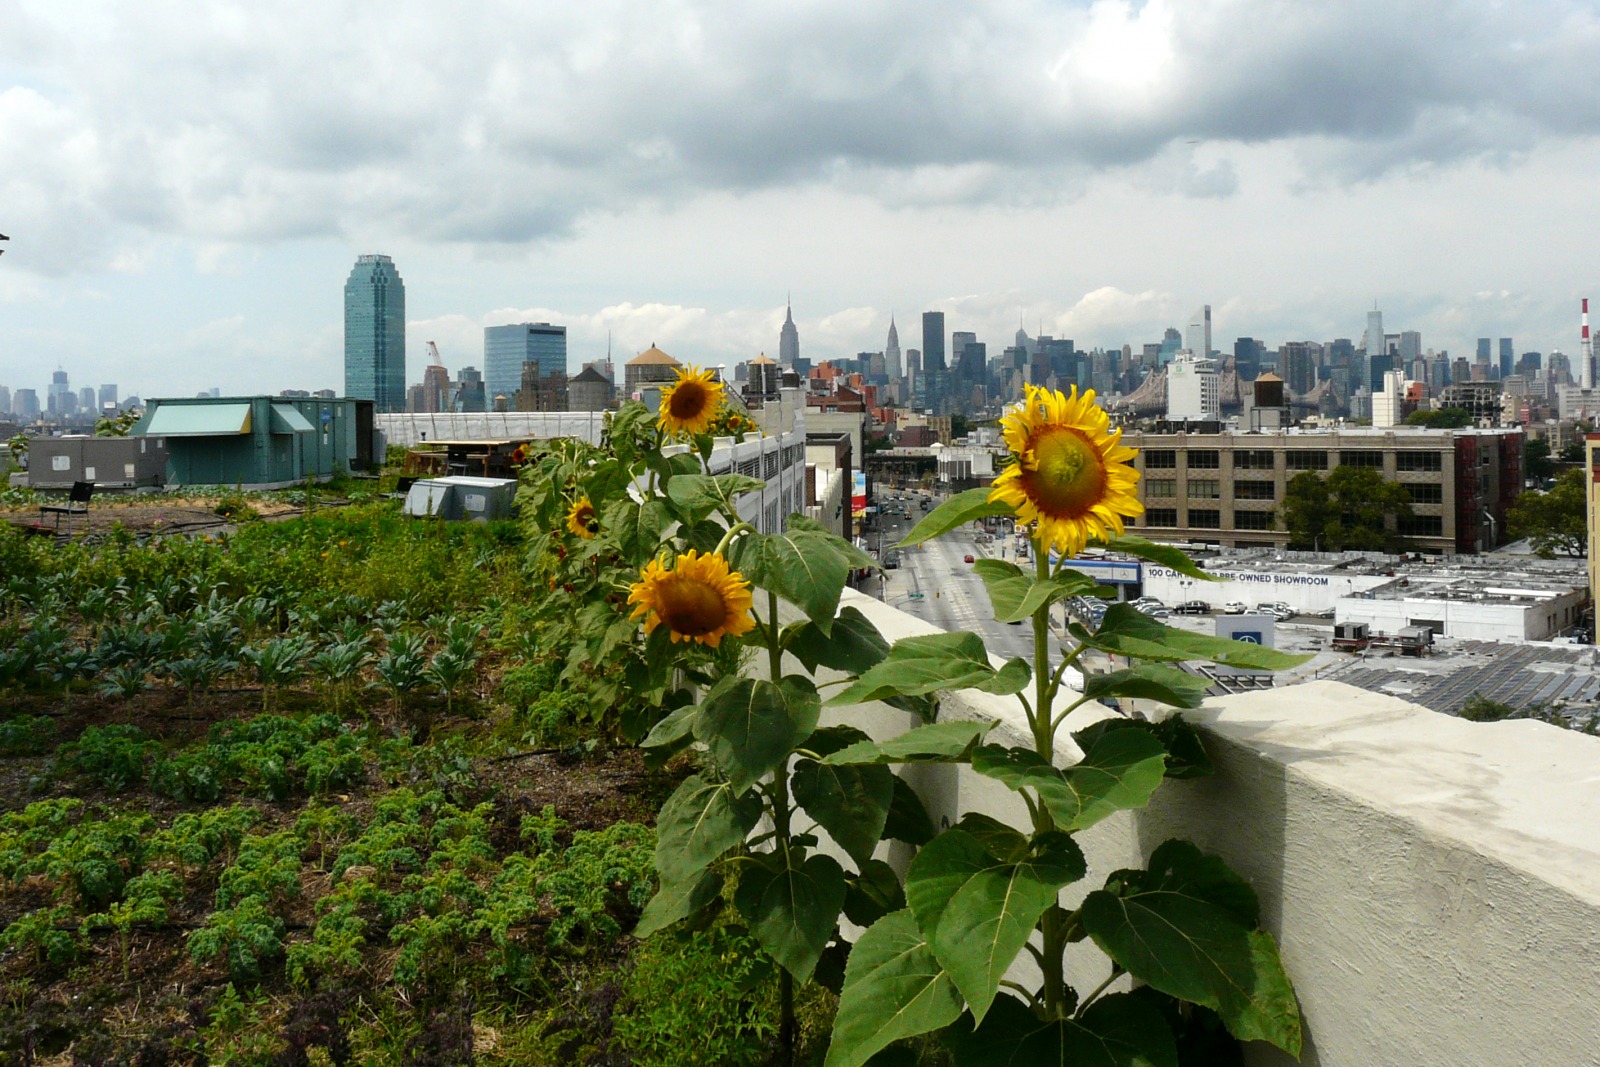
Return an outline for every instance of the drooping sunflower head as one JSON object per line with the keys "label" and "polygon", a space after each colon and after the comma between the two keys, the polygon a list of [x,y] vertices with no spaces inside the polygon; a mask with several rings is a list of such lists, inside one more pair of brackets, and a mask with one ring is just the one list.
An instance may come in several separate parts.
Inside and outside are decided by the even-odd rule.
{"label": "drooping sunflower head", "polygon": [[658,426],[667,433],[696,435],[706,433],[720,409],[725,384],[714,380],[713,372],[688,366],[678,370],[675,382],[662,392]]}
{"label": "drooping sunflower head", "polygon": [[1109,431],[1109,415],[1095,403],[1093,389],[1079,395],[1075,386],[1069,394],[1026,385],[1024,402],[1001,419],[1004,440],[1017,461],[996,479],[989,499],[1011,505],[1019,523],[1036,523],[1041,541],[1069,557],[1080,555],[1088,541],[1122,535],[1125,518],[1144,513],[1135,493],[1138,473],[1129,463],[1136,451],[1120,444],[1121,430]]}
{"label": "drooping sunflower head", "polygon": [[631,619],[642,619],[646,634],[665,624],[673,642],[696,641],[716,649],[724,636],[740,636],[755,626],[751,612],[752,598],[748,582],[737,572],[731,571],[725,558],[716,554],[701,555],[693,550],[678,558],[670,571],[658,558],[645,565],[638,583],[633,584],[628,603],[635,605]]}
{"label": "drooping sunflower head", "polygon": [[598,518],[593,506],[588,497],[584,496],[576,499],[568,510],[566,517],[566,526],[569,531],[580,538],[587,539],[593,538],[599,530]]}

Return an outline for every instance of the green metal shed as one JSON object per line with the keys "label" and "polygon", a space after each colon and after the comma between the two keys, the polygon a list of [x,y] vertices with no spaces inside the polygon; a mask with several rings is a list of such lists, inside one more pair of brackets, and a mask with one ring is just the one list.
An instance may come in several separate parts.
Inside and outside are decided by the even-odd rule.
{"label": "green metal shed", "polygon": [[341,398],[251,396],[153,399],[130,434],[164,440],[168,458],[167,485],[235,485],[251,488],[279,488],[371,466],[372,402]]}

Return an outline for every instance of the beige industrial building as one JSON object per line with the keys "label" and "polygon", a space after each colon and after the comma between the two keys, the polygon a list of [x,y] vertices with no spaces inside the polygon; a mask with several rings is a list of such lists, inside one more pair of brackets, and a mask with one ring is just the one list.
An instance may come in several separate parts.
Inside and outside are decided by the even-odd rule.
{"label": "beige industrial building", "polygon": [[1157,540],[1205,542],[1238,547],[1272,547],[1286,544],[1289,536],[1278,516],[1289,480],[1307,470],[1324,476],[1342,464],[1377,469],[1386,480],[1404,485],[1412,497],[1414,515],[1395,531],[1419,550],[1449,554],[1482,552],[1509,541],[1505,516],[1523,485],[1523,435],[1520,429],[1437,430],[1397,427],[1388,429],[1354,428],[1310,432],[1126,433],[1123,442],[1138,450],[1139,494],[1147,512],[1132,524],[1137,533]]}

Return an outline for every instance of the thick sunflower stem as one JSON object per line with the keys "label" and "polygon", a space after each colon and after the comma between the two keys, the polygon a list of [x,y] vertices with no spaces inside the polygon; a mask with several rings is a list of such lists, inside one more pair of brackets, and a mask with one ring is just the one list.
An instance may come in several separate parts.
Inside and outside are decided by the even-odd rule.
{"label": "thick sunflower stem", "polygon": [[[1049,603],[1038,608],[1033,616],[1035,652],[1034,668],[1036,692],[1031,724],[1033,729],[1036,753],[1047,762],[1053,761],[1055,723],[1052,713],[1056,684],[1050,665]],[[1039,924],[1043,942],[1040,961],[1043,978],[1044,1009],[1047,1018],[1054,1019],[1063,1017],[1065,1001],[1064,959],[1065,931],[1060,908],[1052,907],[1046,911]],[[1041,796],[1037,804],[1031,804],[1035,834],[1042,834],[1056,829],[1054,819]],[[1050,574],[1047,543],[1037,536],[1033,544],[1037,581],[1046,581]]]}
{"label": "thick sunflower stem", "polygon": [[[787,969],[780,968],[780,1048],[783,1063],[791,1065],[795,1062],[797,1030],[795,1011],[795,991],[793,977]],[[785,853],[785,864],[790,864],[787,855],[790,845],[791,817],[787,760],[773,772],[772,798],[774,827],[777,847]],[[776,685],[782,677],[782,651],[779,640],[778,595],[768,590],[768,619],[764,632],[766,637],[770,680]]]}

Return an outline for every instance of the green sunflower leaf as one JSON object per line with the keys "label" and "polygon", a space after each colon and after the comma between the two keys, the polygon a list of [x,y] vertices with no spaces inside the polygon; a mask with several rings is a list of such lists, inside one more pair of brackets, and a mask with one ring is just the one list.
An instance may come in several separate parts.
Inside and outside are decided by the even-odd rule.
{"label": "green sunflower leaf", "polygon": [[939,1029],[955,1021],[962,1013],[962,997],[948,975],[943,971],[910,910],[902,910],[887,915],[862,934],[851,951],[824,1067],[863,1067],[873,1055],[895,1041]]}
{"label": "green sunflower leaf", "polygon": [[1091,635],[1083,632],[1084,643],[1101,651],[1136,659],[1175,662],[1199,659],[1244,669],[1275,671],[1291,668],[1312,659],[1314,653],[1295,654],[1233,639],[1198,634],[1167,626],[1143,614],[1129,604],[1114,604],[1106,611],[1101,627]]}
{"label": "green sunflower leaf", "polygon": [[1025,660],[1014,658],[997,671],[991,664],[981,637],[968,632],[934,634],[902,639],[894,644],[883,661],[859,676],[850,686],[829,700],[831,706],[851,704],[897,696],[916,696],[970,687],[1005,696],[1021,691],[1028,683],[1032,673]]}
{"label": "green sunflower leaf", "polygon": [[989,502],[990,489],[980,488],[961,493],[944,502],[923,518],[897,547],[911,547],[939,536],[966,523],[987,517],[1013,515],[1013,510],[1009,504]]}

